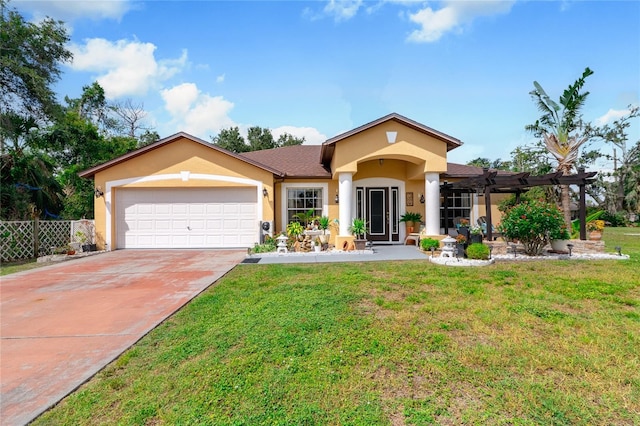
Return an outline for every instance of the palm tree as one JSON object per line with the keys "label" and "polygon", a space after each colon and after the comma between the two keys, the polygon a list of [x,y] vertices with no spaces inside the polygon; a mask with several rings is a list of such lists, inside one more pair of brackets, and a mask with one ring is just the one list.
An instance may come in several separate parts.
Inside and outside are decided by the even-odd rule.
{"label": "palm tree", "polygon": [[[525,126],[526,131],[533,132],[536,137],[542,137],[546,148],[558,162],[556,169],[566,175],[570,174],[578,158],[579,148],[588,140],[585,136],[576,132],[581,126],[580,111],[585,102],[589,92],[580,92],[586,81],[586,78],[594,72],[587,67],[580,78],[567,88],[559,99],[559,103],[552,100],[537,81],[533,82],[535,89],[529,93],[536,103],[538,108],[543,114],[534,124]],[[571,223],[570,202],[570,193],[568,185],[561,185],[561,200],[565,221],[569,227]]]}

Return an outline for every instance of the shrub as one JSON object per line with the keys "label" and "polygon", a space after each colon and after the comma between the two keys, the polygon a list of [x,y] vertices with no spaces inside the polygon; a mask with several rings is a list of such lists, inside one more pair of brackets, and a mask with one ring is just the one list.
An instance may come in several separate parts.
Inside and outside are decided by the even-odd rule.
{"label": "shrub", "polygon": [[499,229],[508,240],[518,240],[523,244],[525,253],[529,255],[541,255],[543,247],[549,243],[550,237],[552,231],[561,229],[564,224],[564,220],[562,212],[553,204],[535,200],[528,202],[524,202],[513,207],[506,211]]}
{"label": "shrub", "polygon": [[473,243],[467,247],[466,253],[469,259],[476,259],[485,260],[489,259],[490,250],[488,246],[484,244],[480,243]]}
{"label": "shrub", "polygon": [[604,220],[606,224],[607,222],[607,226],[618,227],[623,227],[628,226],[629,222],[626,216],[625,212],[621,212],[611,213],[606,211],[602,214],[601,219]]}
{"label": "shrub", "polygon": [[267,235],[263,244],[260,244],[256,243],[250,252],[255,253],[263,253],[276,251],[276,241],[274,238]]}
{"label": "shrub", "polygon": [[433,247],[436,249],[438,249],[441,243],[437,240],[432,238],[427,238],[420,240],[420,245],[423,251],[428,251]]}
{"label": "shrub", "polygon": [[551,230],[549,235],[551,240],[566,240],[570,239],[570,235],[564,222],[560,228],[555,228]]}

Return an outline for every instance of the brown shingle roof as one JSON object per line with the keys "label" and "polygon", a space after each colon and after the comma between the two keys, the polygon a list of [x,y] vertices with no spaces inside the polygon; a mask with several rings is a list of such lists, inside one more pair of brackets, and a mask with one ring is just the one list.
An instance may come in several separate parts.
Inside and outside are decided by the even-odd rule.
{"label": "brown shingle roof", "polygon": [[[454,163],[449,162],[447,165],[447,172],[442,176],[446,178],[465,177],[480,176],[484,173],[482,168],[480,167],[465,165]],[[497,169],[498,175],[508,175],[513,174],[513,172],[498,170]]]}
{"label": "brown shingle roof", "polygon": [[331,174],[320,162],[321,145],[296,145],[272,149],[242,153],[240,155],[250,160],[255,161],[282,172],[286,177],[313,178],[331,178]]}

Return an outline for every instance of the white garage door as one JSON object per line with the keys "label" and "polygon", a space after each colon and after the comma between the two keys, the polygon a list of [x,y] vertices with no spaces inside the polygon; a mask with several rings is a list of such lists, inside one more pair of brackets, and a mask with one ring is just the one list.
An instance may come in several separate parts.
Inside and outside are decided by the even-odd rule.
{"label": "white garage door", "polygon": [[172,189],[121,189],[116,192],[116,248],[195,248],[250,247],[257,241],[258,235],[256,188]]}

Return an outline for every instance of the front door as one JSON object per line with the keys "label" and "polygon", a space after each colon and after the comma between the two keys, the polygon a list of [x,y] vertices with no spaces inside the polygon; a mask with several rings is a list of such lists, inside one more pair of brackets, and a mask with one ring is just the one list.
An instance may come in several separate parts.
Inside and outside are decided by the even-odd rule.
{"label": "front door", "polygon": [[389,225],[388,188],[367,188],[367,204],[366,208],[367,212],[367,221],[369,225],[369,233],[371,241],[389,241]]}
{"label": "front door", "polygon": [[358,216],[366,219],[369,231],[366,238],[371,241],[386,242],[399,241],[398,222],[399,200],[398,198],[399,192],[397,187],[368,187],[364,188],[357,188],[358,200]]}

